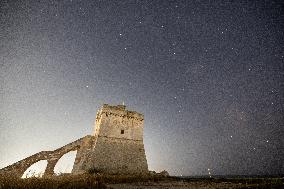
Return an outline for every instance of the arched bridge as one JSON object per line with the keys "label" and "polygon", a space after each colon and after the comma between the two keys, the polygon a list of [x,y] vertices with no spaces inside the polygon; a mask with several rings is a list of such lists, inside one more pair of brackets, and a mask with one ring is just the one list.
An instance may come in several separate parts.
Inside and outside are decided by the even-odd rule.
{"label": "arched bridge", "polygon": [[64,146],[53,151],[42,151],[24,159],[17,162],[4,168],[0,169],[0,175],[1,173],[8,174],[12,174],[12,175],[17,177],[21,177],[28,168],[35,163],[42,160],[47,160],[47,166],[44,173],[44,176],[49,176],[54,175],[54,168],[57,163],[62,156],[68,152],[77,150],[77,153],[76,158],[74,164],[79,164],[82,160],[82,158],[85,154],[85,152],[91,150],[94,140],[94,136],[88,135],[68,144]]}

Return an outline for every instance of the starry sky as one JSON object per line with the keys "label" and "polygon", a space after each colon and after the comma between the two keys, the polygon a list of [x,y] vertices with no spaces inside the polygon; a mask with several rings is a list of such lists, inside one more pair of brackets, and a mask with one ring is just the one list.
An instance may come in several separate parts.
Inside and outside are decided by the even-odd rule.
{"label": "starry sky", "polygon": [[208,175],[210,169],[211,174],[221,175],[284,174],[284,94],[284,41],[284,18],[283,1],[208,1],[125,0],[121,1],[101,0],[63,0],[59,1],[29,0],[1,0],[0,6],[0,168],[43,150],[53,150],[77,139],[92,133],[97,110],[105,103],[113,105],[125,103],[128,109],[143,113],[145,117],[144,132],[144,142],[149,169],[157,171],[166,170],[173,175]]}

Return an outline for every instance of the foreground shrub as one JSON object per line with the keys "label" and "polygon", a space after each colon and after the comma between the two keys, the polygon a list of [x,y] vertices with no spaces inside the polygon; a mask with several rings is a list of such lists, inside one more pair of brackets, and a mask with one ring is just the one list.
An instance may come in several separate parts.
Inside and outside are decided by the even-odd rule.
{"label": "foreground shrub", "polygon": [[124,183],[154,181],[154,182],[163,180],[166,178],[158,176],[140,175],[139,176],[135,175],[131,176],[132,175],[109,175],[89,174],[75,175],[67,174],[63,174],[57,176],[40,178],[34,177],[24,179],[15,177],[10,175],[4,175],[0,176],[0,189],[18,189],[22,188],[29,189],[74,189],[78,188],[83,189],[95,189],[99,188],[102,189],[107,188],[105,183]]}
{"label": "foreground shrub", "polygon": [[48,189],[74,189],[78,188],[87,189],[102,189],[106,188],[105,184],[99,181],[94,177],[86,175],[75,176],[67,175],[63,175],[65,176],[47,177],[39,178],[33,177],[25,179],[18,178],[11,176],[0,176],[0,189]]}

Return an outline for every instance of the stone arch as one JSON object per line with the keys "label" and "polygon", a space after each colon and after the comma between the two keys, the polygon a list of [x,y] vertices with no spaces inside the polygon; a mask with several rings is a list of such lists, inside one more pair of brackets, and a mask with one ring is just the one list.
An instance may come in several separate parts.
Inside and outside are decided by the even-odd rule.
{"label": "stone arch", "polygon": [[[43,151],[35,154],[22,160],[15,163],[2,169],[0,169],[0,174],[4,173],[5,174],[10,174],[17,177],[21,177],[28,168],[35,163],[42,160],[47,160],[47,165],[44,174],[44,176],[50,176],[54,175],[54,168],[57,163],[62,156],[67,153],[71,151],[75,151],[76,150],[81,153],[86,153],[86,150],[91,148],[92,144],[93,136],[88,135],[84,137],[68,144],[64,146],[53,151]],[[79,158],[76,157],[77,161],[75,159],[75,163],[80,163]]]}
{"label": "stone arch", "polygon": [[[78,150],[72,150],[74,151],[70,151],[61,156],[57,162],[54,168],[54,172],[55,174],[66,173],[71,173],[72,169],[73,169],[73,165],[74,165],[77,153]],[[66,162],[69,162],[67,161],[72,162],[72,163],[71,167],[66,167],[63,168],[61,164],[63,164],[63,166],[65,161],[65,166],[66,166]],[[70,164],[68,165],[70,166]]]}
{"label": "stone arch", "polygon": [[22,160],[12,165],[5,168],[4,167],[4,171],[10,172],[11,173],[16,176],[20,177],[23,176],[24,172],[30,167],[34,164],[42,160],[46,160],[46,156],[48,156],[49,151],[43,151],[29,157]]}
{"label": "stone arch", "polygon": [[[36,177],[40,177],[43,176],[44,173],[47,166],[47,160],[40,160],[33,164],[25,170],[22,176],[22,178]],[[42,171],[39,171],[40,170]]]}
{"label": "stone arch", "polygon": [[54,175],[54,169],[57,163],[62,156],[70,152],[70,151],[74,151],[79,149],[80,147],[80,145],[67,145],[63,147],[56,150],[52,152],[47,160],[48,162],[44,175],[46,176],[50,176]]}

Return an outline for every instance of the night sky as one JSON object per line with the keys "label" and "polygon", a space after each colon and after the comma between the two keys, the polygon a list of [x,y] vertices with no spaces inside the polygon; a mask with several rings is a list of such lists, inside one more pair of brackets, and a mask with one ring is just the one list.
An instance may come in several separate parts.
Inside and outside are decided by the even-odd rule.
{"label": "night sky", "polygon": [[173,175],[208,175],[208,168],[212,174],[284,174],[284,36],[284,3],[280,1],[204,1],[128,0],[115,1],[99,0],[85,1],[73,0],[51,1],[18,0],[0,0],[0,168],[43,150],[53,150],[77,139],[92,133],[97,110],[104,104],[116,105],[124,102],[128,109],[143,113],[145,117],[144,132],[144,142],[149,169],[157,171],[166,170]]}

